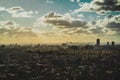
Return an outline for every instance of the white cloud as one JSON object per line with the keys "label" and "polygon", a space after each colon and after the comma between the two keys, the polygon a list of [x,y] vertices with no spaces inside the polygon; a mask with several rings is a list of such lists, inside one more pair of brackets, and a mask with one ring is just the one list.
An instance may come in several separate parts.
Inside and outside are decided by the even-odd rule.
{"label": "white cloud", "polygon": [[11,17],[16,18],[32,18],[33,16],[33,14],[37,14],[39,12],[35,11],[36,12],[31,11],[27,11],[21,7],[20,6],[16,6],[16,7],[7,8],[3,7],[0,7],[0,11],[5,11],[9,13],[10,15],[11,13]]}
{"label": "white cloud", "polygon": [[49,3],[53,4],[54,3],[53,0],[46,0],[47,3]]}
{"label": "white cloud", "polygon": [[16,12],[11,15],[13,18],[30,18],[34,16],[32,16],[33,12],[34,11],[28,11],[30,12],[25,11],[23,12],[18,13],[20,12]]}
{"label": "white cloud", "polygon": [[5,9],[5,7],[0,7],[0,11],[4,11]]}
{"label": "white cloud", "polygon": [[13,37],[21,37],[19,36],[24,37],[24,36],[27,37],[37,37],[37,33],[33,31],[35,30],[34,29],[29,27],[22,27],[18,25],[18,24],[13,21],[0,21],[0,36]]}
{"label": "white cloud", "polygon": [[79,4],[80,0],[69,0],[72,2],[78,2]]}
{"label": "white cloud", "polygon": [[84,15],[82,14],[76,15],[80,18],[84,18]]}

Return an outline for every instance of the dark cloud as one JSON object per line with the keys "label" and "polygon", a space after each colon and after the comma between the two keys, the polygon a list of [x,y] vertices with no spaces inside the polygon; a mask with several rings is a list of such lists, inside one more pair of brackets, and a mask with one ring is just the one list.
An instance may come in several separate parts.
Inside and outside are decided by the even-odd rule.
{"label": "dark cloud", "polygon": [[78,13],[82,11],[89,11],[87,12],[91,11],[89,12],[93,11],[98,13],[99,14],[105,14],[106,12],[113,11],[117,12],[120,11],[120,0],[93,0],[89,3],[85,2],[87,3],[80,3],[80,8],[75,10],[73,13]]}
{"label": "dark cloud", "polygon": [[120,29],[120,23],[112,22],[111,22],[107,24],[108,29],[109,28],[116,29]]}
{"label": "dark cloud", "polygon": [[[99,11],[101,10],[114,11],[120,11],[120,1],[116,0],[101,0],[97,1],[99,0],[94,0],[93,3],[93,5],[98,5],[96,6],[100,7],[95,9]],[[92,7],[91,10],[93,9],[94,10]]]}
{"label": "dark cloud", "polygon": [[106,18],[112,18],[114,16],[110,14],[106,16],[108,17]]}
{"label": "dark cloud", "polygon": [[78,21],[74,21],[70,22],[66,20],[45,20],[45,22],[56,26],[68,28],[81,27],[85,27],[86,26],[86,22]]}
{"label": "dark cloud", "polygon": [[89,35],[90,34],[91,34],[87,29],[77,28],[72,28],[68,29],[64,29],[60,32],[71,35],[77,34],[81,34],[81,33]]}
{"label": "dark cloud", "polygon": [[77,20],[73,20],[70,18],[68,18],[63,15],[57,14],[52,12],[52,13],[47,14],[44,18],[44,22],[49,23],[47,24],[51,24],[58,27],[70,28],[79,27],[85,27],[83,28],[87,27],[86,24],[88,24],[84,21]]}
{"label": "dark cloud", "polygon": [[16,11],[17,10],[24,10],[22,7],[18,6],[10,8],[10,10]]}
{"label": "dark cloud", "polygon": [[107,27],[111,29],[112,31],[116,31],[116,33],[120,34],[120,23],[112,22],[111,22],[107,24]]}
{"label": "dark cloud", "polygon": [[108,32],[107,28],[106,30],[102,27],[97,27],[89,30],[93,33],[91,34],[104,34]]}
{"label": "dark cloud", "polygon": [[7,21],[5,25],[14,25],[15,23],[11,21],[8,21],[8,23]]}
{"label": "dark cloud", "polygon": [[120,15],[115,15],[117,16],[113,16],[109,18],[109,22],[107,23],[106,27],[113,31],[117,31],[115,32],[120,33]]}
{"label": "dark cloud", "polygon": [[0,21],[0,26],[3,26],[1,27],[6,26],[18,26],[18,24],[17,24],[13,21]]}

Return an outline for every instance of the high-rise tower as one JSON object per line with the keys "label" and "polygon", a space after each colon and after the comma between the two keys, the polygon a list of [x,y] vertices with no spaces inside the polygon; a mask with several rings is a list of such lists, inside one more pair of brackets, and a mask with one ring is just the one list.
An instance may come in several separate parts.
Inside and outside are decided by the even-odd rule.
{"label": "high-rise tower", "polygon": [[109,46],[109,42],[107,42],[107,46]]}
{"label": "high-rise tower", "polygon": [[99,46],[100,46],[100,39],[97,39],[96,41],[96,45]]}
{"label": "high-rise tower", "polygon": [[112,40],[112,46],[116,45],[115,44],[114,40],[113,42]]}

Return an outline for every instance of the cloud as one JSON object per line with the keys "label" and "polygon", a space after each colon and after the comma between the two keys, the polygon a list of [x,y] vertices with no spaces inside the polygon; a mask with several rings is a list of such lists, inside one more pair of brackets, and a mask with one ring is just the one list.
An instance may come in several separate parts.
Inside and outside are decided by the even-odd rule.
{"label": "cloud", "polygon": [[46,15],[45,14],[45,18],[61,18],[63,16],[54,12],[51,12],[49,13]]}
{"label": "cloud", "polygon": [[36,11],[35,12],[33,11],[27,11],[21,7],[20,6],[16,6],[16,7],[7,8],[3,7],[0,7],[0,11],[4,11],[9,13],[11,16],[11,17],[16,18],[32,18],[33,16],[31,15],[39,13]]}
{"label": "cloud", "polygon": [[84,15],[83,14],[79,14],[78,16],[77,14],[77,17],[82,18],[84,18]]}
{"label": "cloud", "polygon": [[115,15],[117,16],[110,16],[106,19],[108,20],[107,25],[106,23],[107,28],[111,29],[112,31],[116,31],[119,35],[120,33],[120,15]]}
{"label": "cloud", "polygon": [[22,7],[18,6],[14,7],[12,7],[8,10],[15,11],[20,10],[24,10]]}
{"label": "cloud", "polygon": [[4,36],[13,37],[37,37],[37,35],[33,30],[32,28],[22,27],[19,26],[19,25],[12,21],[0,21],[0,36]]}
{"label": "cloud", "polygon": [[5,11],[5,7],[0,7],[0,11]]}
{"label": "cloud", "polygon": [[71,35],[84,34],[90,35],[91,33],[91,32],[87,30],[89,29],[77,28],[66,28],[62,30],[61,29],[61,33],[62,33],[66,34]]}
{"label": "cloud", "polygon": [[79,0],[70,0],[71,2],[75,2],[79,3],[81,1]]}
{"label": "cloud", "polygon": [[5,25],[14,25],[15,23],[11,21],[8,21],[8,23],[7,21]]}
{"label": "cloud", "polygon": [[96,10],[100,11],[101,10],[114,11],[120,11],[120,1],[118,0],[105,0],[97,1],[99,0],[94,0],[92,3],[92,4],[100,7],[96,8]]}
{"label": "cloud", "polygon": [[26,11],[22,12],[19,13],[19,12],[12,13],[11,17],[12,16],[14,18],[32,18],[33,16],[31,15],[35,12],[31,11],[28,12]]}
{"label": "cloud", "polygon": [[[107,28],[106,30],[102,25],[98,25],[102,23],[99,21],[93,21],[95,22],[91,21],[85,22],[87,21],[73,19],[70,15],[66,14],[63,15],[55,13],[56,12],[51,12],[47,14],[39,19],[38,18],[38,22],[36,23],[41,23],[41,22],[45,24],[54,26],[53,29],[57,29],[55,28],[59,29],[56,31],[66,34],[82,34],[80,33],[85,34],[102,34],[107,32]],[[80,17],[83,17],[81,14]]]}
{"label": "cloud", "polygon": [[105,34],[109,31],[103,27],[96,27],[89,30],[93,33],[91,34]]}
{"label": "cloud", "polygon": [[103,34],[106,35],[104,34],[109,35],[115,35],[120,34],[120,25],[119,27],[120,23],[120,15],[114,15],[116,16],[108,15],[103,19],[100,19],[96,21],[92,22],[89,22],[88,26],[90,26],[89,29],[92,33],[93,34]]}
{"label": "cloud", "polygon": [[5,27],[3,26],[7,27],[10,26],[8,27],[12,26],[16,27],[19,26],[19,25],[12,21],[0,21],[0,27]]}
{"label": "cloud", "polygon": [[[51,12],[47,14],[37,20],[37,23],[41,23],[43,24],[52,26],[54,28],[52,28],[54,32],[54,34],[60,33],[65,34],[72,35],[79,34],[94,35],[99,35],[97,36],[103,35],[101,36],[108,35],[115,35],[120,33],[120,26],[119,28],[120,22],[120,15],[113,16],[111,15],[106,16],[104,19],[99,19],[95,21],[87,21],[75,19],[70,16],[71,15],[65,14],[64,15],[53,12]],[[82,17],[82,15],[79,16]]]}
{"label": "cloud", "polygon": [[52,13],[49,13],[42,18],[43,22],[45,22],[45,23],[53,25],[60,28],[68,28],[81,27],[86,27],[86,22],[85,21],[75,20],[70,17],[69,17],[65,15],[58,14],[54,12],[50,12]]}
{"label": "cloud", "polygon": [[47,3],[49,3],[53,4],[55,2],[52,0],[46,0]]}
{"label": "cloud", "polygon": [[89,3],[85,2],[86,3],[82,3],[78,4],[80,5],[80,8],[75,10],[74,13],[77,13],[83,11],[94,11],[100,14],[103,14],[109,11],[120,11],[120,0],[93,0],[93,1]]}

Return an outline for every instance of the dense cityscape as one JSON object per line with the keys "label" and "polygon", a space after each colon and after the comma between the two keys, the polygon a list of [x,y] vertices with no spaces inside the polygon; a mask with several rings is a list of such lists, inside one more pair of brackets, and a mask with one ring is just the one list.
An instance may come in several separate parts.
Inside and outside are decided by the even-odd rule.
{"label": "dense cityscape", "polygon": [[0,80],[120,80],[120,0],[0,0]]}
{"label": "dense cityscape", "polygon": [[41,44],[35,45],[20,45],[16,44],[8,45],[0,45],[0,80],[120,80],[119,76],[120,72],[120,45],[116,45],[114,41],[110,44],[111,43],[107,42],[106,45],[100,45],[100,39],[97,39],[95,45],[83,45],[85,46],[77,45],[69,45],[66,43],[64,43],[60,45],[39,45]]}

